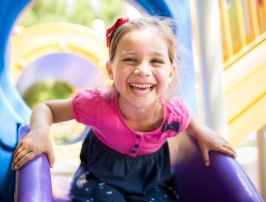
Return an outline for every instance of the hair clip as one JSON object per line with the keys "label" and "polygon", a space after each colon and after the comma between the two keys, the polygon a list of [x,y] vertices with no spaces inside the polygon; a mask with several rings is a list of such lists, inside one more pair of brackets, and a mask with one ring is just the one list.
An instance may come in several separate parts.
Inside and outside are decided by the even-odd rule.
{"label": "hair clip", "polygon": [[118,27],[129,21],[129,18],[119,18],[113,26],[108,29],[107,28],[106,35],[107,43],[107,47],[111,47],[110,46],[112,40],[113,34]]}

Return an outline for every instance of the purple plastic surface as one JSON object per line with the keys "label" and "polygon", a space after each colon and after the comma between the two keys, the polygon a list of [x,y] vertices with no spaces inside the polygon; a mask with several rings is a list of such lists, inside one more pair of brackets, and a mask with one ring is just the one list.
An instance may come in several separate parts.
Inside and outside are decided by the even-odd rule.
{"label": "purple plastic surface", "polygon": [[181,202],[264,202],[264,200],[243,169],[235,159],[217,152],[210,152],[210,158],[211,164],[207,167],[204,165],[199,147],[196,140],[191,135],[184,135],[180,141],[178,146],[179,148],[178,154],[182,154],[177,156],[175,165],[173,166],[175,174],[175,187],[180,196]]}
{"label": "purple plastic surface", "polygon": [[[16,189],[15,198],[17,202],[53,202],[52,189],[51,180],[50,167],[47,158],[45,154],[41,154],[29,162],[25,165],[18,171],[17,170]],[[20,133],[20,138],[23,138],[30,130],[28,126],[26,126],[21,128]]]}
{"label": "purple plastic surface", "polygon": [[[174,180],[175,185],[174,186],[180,197],[180,202],[265,202],[238,162],[234,159],[222,154],[215,152],[210,152],[211,165],[208,167],[204,166],[201,154],[198,147],[197,141],[190,135],[182,135],[177,144],[178,150],[178,154],[174,162],[173,168],[175,173]],[[64,201],[66,200],[53,199],[52,193],[50,168],[47,159],[45,155],[41,155],[34,159],[17,172],[16,197],[18,202],[41,202]],[[21,127],[21,135],[24,136],[29,130],[28,126]]]}

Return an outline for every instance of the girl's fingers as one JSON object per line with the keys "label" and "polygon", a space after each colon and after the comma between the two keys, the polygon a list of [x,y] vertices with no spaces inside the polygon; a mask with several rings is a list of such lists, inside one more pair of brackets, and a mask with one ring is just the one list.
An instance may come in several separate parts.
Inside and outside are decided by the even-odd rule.
{"label": "girl's fingers", "polygon": [[25,148],[22,144],[21,142],[20,144],[18,144],[14,152],[13,163],[14,161],[17,157]]}
{"label": "girl's fingers", "polygon": [[14,159],[12,165],[12,169],[15,170],[19,169],[26,163],[34,157],[34,156],[32,151],[29,151],[23,148],[19,148],[16,153],[14,157]]}
{"label": "girl's fingers", "polygon": [[228,148],[232,148],[229,142],[225,142],[223,145],[223,146]]}
{"label": "girl's fingers", "polygon": [[227,142],[224,146],[225,147],[230,150],[234,152],[236,154],[235,150],[233,148],[230,144],[230,143]]}
{"label": "girl's fingers", "polygon": [[17,163],[20,159],[21,158],[25,155],[26,151],[23,150],[25,150],[24,147],[20,146],[21,147],[17,147],[14,153],[13,162],[12,163],[13,165]]}
{"label": "girl's fingers", "polygon": [[227,144],[222,147],[222,152],[230,156],[235,158],[236,157],[236,153],[235,150],[229,145]]}
{"label": "girl's fingers", "polygon": [[18,150],[19,150],[21,146],[21,141],[16,147],[14,151],[14,154],[16,154]]}
{"label": "girl's fingers", "polygon": [[46,154],[51,168],[55,167],[54,166],[54,163],[55,159],[53,151],[49,151],[51,152],[47,152]]}
{"label": "girl's fingers", "polygon": [[13,168],[13,170],[17,170],[19,169],[26,164],[26,163],[34,158],[34,156],[33,152],[29,152],[25,154],[25,153],[22,152],[18,157],[17,159],[18,159],[16,163],[14,163]]}
{"label": "girl's fingers", "polygon": [[207,149],[204,149],[200,152],[202,152],[202,155],[205,166],[209,166],[210,165],[209,152]]}

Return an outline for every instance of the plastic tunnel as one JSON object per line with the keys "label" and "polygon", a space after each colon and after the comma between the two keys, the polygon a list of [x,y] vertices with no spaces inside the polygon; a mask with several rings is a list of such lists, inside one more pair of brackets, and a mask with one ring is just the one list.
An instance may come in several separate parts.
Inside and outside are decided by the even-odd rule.
{"label": "plastic tunnel", "polygon": [[[90,29],[79,25],[68,23],[47,23],[36,25],[20,30],[15,30],[15,23],[24,10],[35,2],[28,0],[0,0],[0,7],[0,129],[0,200],[13,201],[15,192],[16,176],[15,172],[11,170],[11,164],[14,149],[19,140],[19,135],[25,136],[29,129],[27,125],[31,111],[22,99],[21,94],[38,81],[51,77],[55,79],[65,81],[78,88],[90,87],[101,73],[101,69],[105,67],[105,62],[107,58],[107,50],[105,44],[105,40],[98,37]],[[230,142],[237,147],[248,135],[252,129],[258,129],[265,125],[266,121],[260,118],[266,114],[266,57],[261,57],[266,51],[266,38],[243,57],[224,69],[223,77],[225,86],[225,97],[228,119],[228,124],[230,136]],[[181,141],[192,150],[188,150],[180,145],[179,150],[188,154],[189,158],[182,156],[178,157],[173,167],[178,173],[179,183],[175,184],[177,189],[184,190],[183,197],[196,200],[197,196],[190,196],[190,189],[195,189],[198,196],[211,197],[221,201],[223,194],[238,202],[244,202],[243,196],[252,198],[256,201],[262,202],[263,200],[237,162],[231,159],[215,153],[211,154],[214,162],[218,164],[208,170],[202,167],[197,144],[189,136]],[[131,4],[141,11],[153,15],[161,15],[171,17],[179,22],[177,36],[188,51],[192,53],[192,37],[189,1],[185,0],[174,1],[170,0],[159,1],[155,0],[127,0]],[[18,201],[29,202],[23,193],[29,194],[29,187],[41,189],[34,190],[37,195],[27,196],[26,197],[43,197],[61,201],[54,196],[57,190],[52,190],[49,167],[45,155],[41,155],[22,169],[17,176],[18,185],[16,195]],[[197,112],[197,94],[195,86],[195,74],[192,61],[186,61],[186,76],[182,79],[185,84],[181,93],[193,111]],[[212,181],[218,178],[225,192],[218,192],[220,188]],[[213,190],[213,194],[208,192],[202,184],[207,177],[208,187]],[[48,187],[42,190],[48,195],[43,195],[39,192],[42,188],[42,180],[46,182]],[[34,183],[39,180],[40,188]],[[194,172],[194,168],[198,169],[200,174]],[[180,179],[184,181],[190,179],[185,183],[180,183]],[[230,192],[239,193],[234,195],[228,194]],[[235,179],[233,183],[227,177]],[[25,187],[25,180],[29,180],[27,185]],[[253,117],[252,122],[249,117]]]}

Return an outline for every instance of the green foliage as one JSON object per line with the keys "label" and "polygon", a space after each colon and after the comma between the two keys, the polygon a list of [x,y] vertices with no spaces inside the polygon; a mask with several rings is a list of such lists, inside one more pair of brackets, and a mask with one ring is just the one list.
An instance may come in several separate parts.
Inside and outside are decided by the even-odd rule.
{"label": "green foliage", "polygon": [[105,22],[107,27],[113,24],[116,19],[121,16],[123,8],[123,0],[38,0],[22,14],[18,22],[19,25],[28,26],[40,23],[47,22],[69,22],[79,24],[86,26],[91,27],[92,23],[95,19],[101,19]]}
{"label": "green foliage", "polygon": [[[120,17],[124,8],[123,0],[38,0],[24,11],[18,20],[18,25],[26,27],[46,22],[68,22],[78,24],[89,27],[92,27],[93,21],[100,18],[105,24],[106,27],[110,27],[118,17]],[[48,79],[50,80],[44,80],[37,83],[32,86],[24,93],[23,98],[27,105],[31,108],[40,103],[49,100],[68,98],[72,96],[75,89],[70,85],[64,82]],[[56,143],[65,143],[78,137],[83,130],[84,126],[77,125],[77,122],[69,121],[53,125],[52,132]]]}
{"label": "green foliage", "polygon": [[[48,80],[43,80],[31,86],[23,95],[24,100],[31,109],[36,105],[42,102],[50,100],[69,98],[73,96],[75,89],[69,84],[65,82],[60,81],[51,79],[46,79]],[[51,133],[56,144],[64,144],[72,141],[79,137],[79,136],[84,129],[84,126],[72,120],[71,121],[61,122],[63,123],[54,124],[51,128]]]}
{"label": "green foliage", "polygon": [[[121,16],[123,8],[123,0],[38,0],[24,11],[18,20],[18,24],[26,27],[29,26],[45,22],[69,22],[79,24],[86,26],[91,26],[95,19],[100,19],[104,21],[107,27],[111,26],[117,18]],[[37,84],[33,86],[27,90],[23,97],[25,101],[31,108],[42,101],[45,101],[51,99],[64,98],[72,93],[71,87],[66,85],[61,82],[56,82],[54,81],[52,85],[50,80],[49,82],[44,81]]]}
{"label": "green foliage", "polygon": [[32,86],[23,94],[23,98],[24,100],[30,108],[32,108],[36,105],[42,102],[49,100],[59,99],[70,98],[73,94],[73,90],[72,86],[67,83],[60,81],[53,80],[49,79],[50,80],[44,80],[39,82]]}

